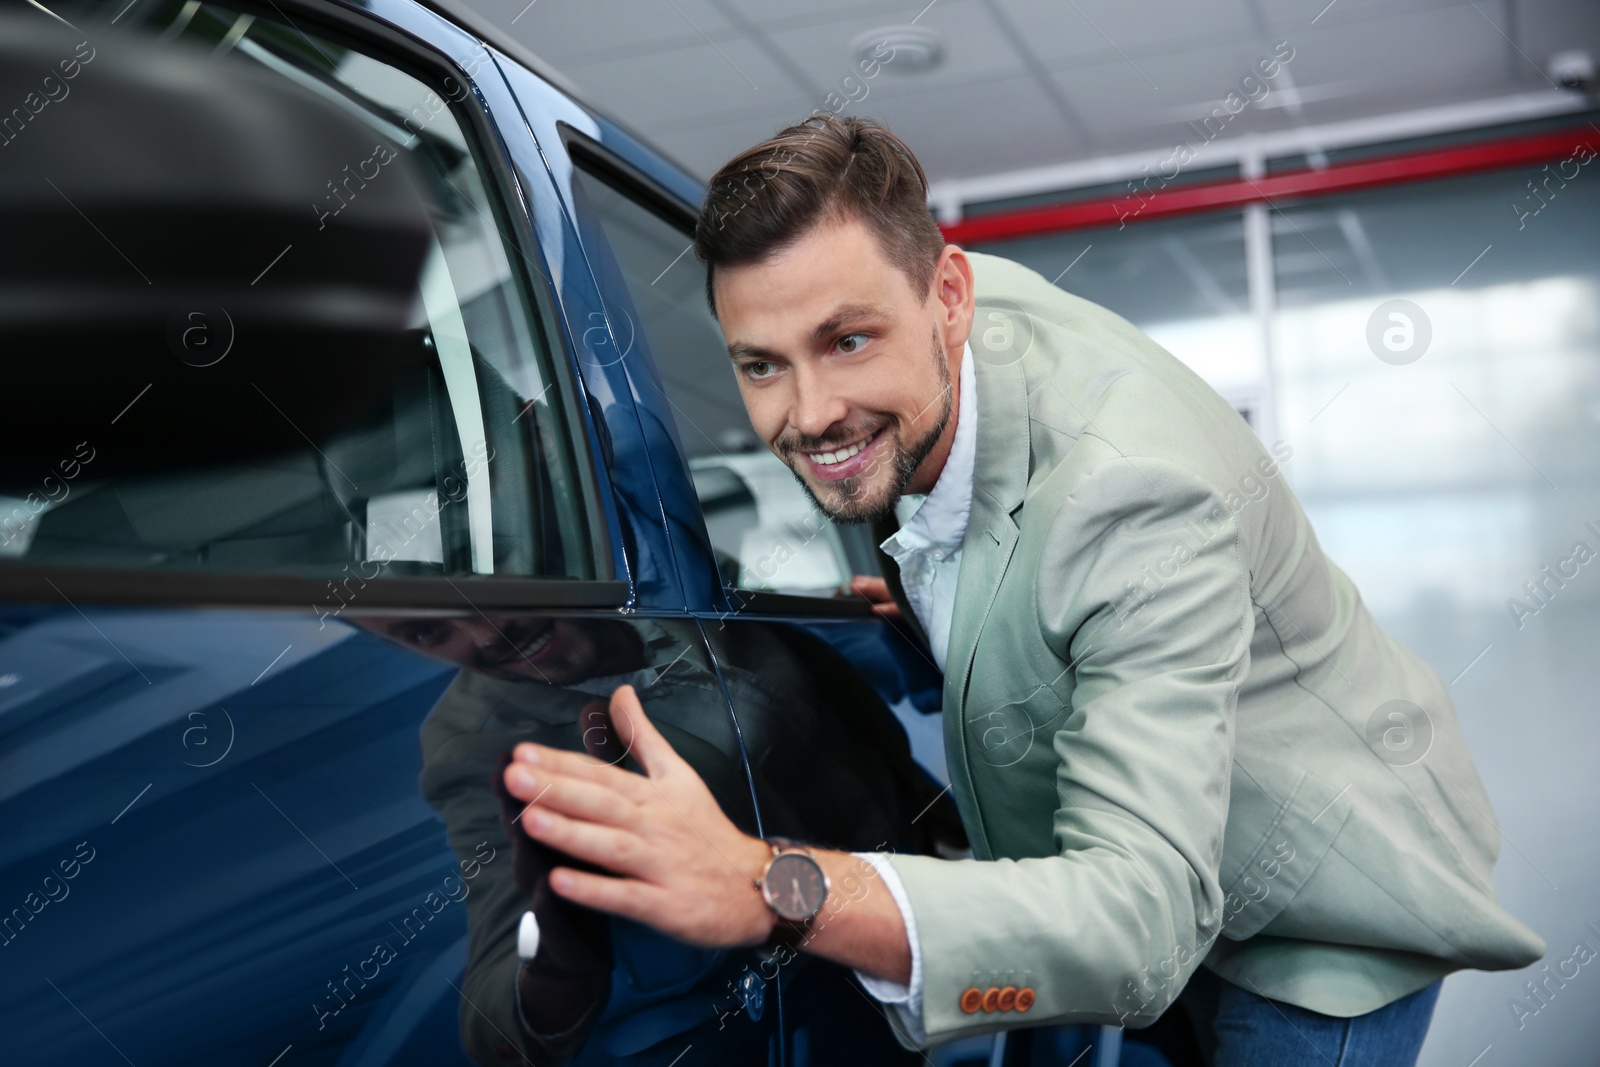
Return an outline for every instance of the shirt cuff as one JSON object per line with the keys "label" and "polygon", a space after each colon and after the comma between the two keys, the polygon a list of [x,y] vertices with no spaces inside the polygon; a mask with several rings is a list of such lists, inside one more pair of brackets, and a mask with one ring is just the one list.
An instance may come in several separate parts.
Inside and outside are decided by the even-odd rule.
{"label": "shirt cuff", "polygon": [[903,883],[886,855],[875,851],[853,854],[872,865],[894,901],[903,919],[911,957],[910,983],[906,984],[856,971],[856,976],[863,987],[874,999],[893,1007],[912,1036],[919,1037],[923,1034],[922,1015],[922,961],[915,919]]}

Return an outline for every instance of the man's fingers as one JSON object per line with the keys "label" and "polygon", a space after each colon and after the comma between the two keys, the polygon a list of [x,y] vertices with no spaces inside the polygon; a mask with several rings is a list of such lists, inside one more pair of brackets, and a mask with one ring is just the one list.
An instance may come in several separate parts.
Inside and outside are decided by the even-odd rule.
{"label": "man's fingers", "polygon": [[662,890],[638,880],[611,877],[557,867],[551,874],[550,885],[561,896],[576,903],[648,924],[659,925],[667,900]]}
{"label": "man's fingers", "polygon": [[870,602],[874,613],[882,617],[896,619],[900,618],[900,611],[889,590],[885,579],[881,577],[865,576],[858,576],[853,577],[851,584],[852,591]]}
{"label": "man's fingers", "polygon": [[[591,756],[524,742],[513,748],[513,760],[504,779],[508,792],[522,801],[532,801],[540,790],[554,777],[568,777],[605,786],[634,801],[640,801],[653,793],[649,785],[638,775],[595,760]],[[518,767],[530,770],[536,785],[530,789],[524,776],[511,774],[511,770]]]}
{"label": "man's fingers", "polygon": [[650,777],[655,778],[682,762],[671,746],[648,719],[632,686],[625,685],[618,688],[611,697],[610,708],[612,723],[625,748],[637,759]]}
{"label": "man's fingers", "polygon": [[[527,742],[517,745],[512,753],[516,761],[549,768],[558,773],[610,785],[632,798],[638,799],[645,784],[636,776],[617,769],[626,755],[632,754],[652,778],[682,763],[675,751],[648,719],[632,686],[624,685],[616,689],[604,711],[595,703],[588,704],[579,717],[587,756],[583,756]],[[633,782],[626,784],[616,784],[615,774],[622,774]]]}
{"label": "man's fingers", "polygon": [[852,578],[851,587],[853,591],[874,602],[879,602],[891,600],[885,578],[859,575]]}
{"label": "man's fingers", "polygon": [[522,816],[523,827],[530,837],[575,858],[593,863],[606,869],[626,874],[637,874],[647,852],[641,838],[631,832],[573,818],[544,808],[542,804],[532,804]]}
{"label": "man's fingers", "polygon": [[570,777],[540,773],[525,765],[513,762],[507,769],[507,789],[517,796],[526,796],[530,804],[586,821],[631,830],[637,829],[641,820],[641,811],[636,803],[607,785]]}

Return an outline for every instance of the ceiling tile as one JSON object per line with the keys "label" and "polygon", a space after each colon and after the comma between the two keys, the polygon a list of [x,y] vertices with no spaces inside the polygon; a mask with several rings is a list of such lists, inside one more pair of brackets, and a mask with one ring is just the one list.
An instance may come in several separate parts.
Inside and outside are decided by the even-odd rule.
{"label": "ceiling tile", "polygon": [[[1346,25],[1376,17],[1453,7],[1471,10],[1469,0],[1331,0],[1269,0],[1253,0],[1260,7],[1270,29],[1280,37],[1304,32],[1315,27]],[[1503,0],[1480,0],[1479,5],[1492,15],[1498,13]]]}
{"label": "ceiling tile", "polygon": [[1295,80],[1307,84],[1342,82],[1354,84],[1352,95],[1385,96],[1384,111],[1403,111],[1419,106],[1423,98],[1435,103],[1442,88],[1476,97],[1527,87],[1526,81],[1545,83],[1535,67],[1520,60],[1499,28],[1470,4],[1335,23],[1326,17],[1317,26],[1290,38],[1297,52],[1292,64]]}
{"label": "ceiling tile", "polygon": [[685,45],[711,34],[714,39],[730,30],[730,22],[710,0],[620,0],[537,0],[530,7],[525,0],[470,0],[474,10],[507,31],[558,69],[587,57],[655,44]]}
{"label": "ceiling tile", "polygon": [[747,112],[752,105],[769,105],[774,116],[808,111],[817,104],[749,40],[729,39],[715,43],[564,67],[564,71],[584,90],[585,98],[649,135],[652,124],[696,114],[710,116],[733,107]]}
{"label": "ceiling tile", "polygon": [[[807,0],[802,4],[792,0],[708,0],[717,5],[731,17],[761,27],[788,28],[838,19],[858,17],[877,17],[887,24],[904,24],[916,18],[921,7],[927,0],[846,0]],[[939,5],[949,0],[940,0]]]}
{"label": "ceiling tile", "polygon": [[1037,56],[1046,62],[1100,53],[1135,52],[1165,49],[1178,42],[1253,39],[1257,32],[1244,0],[1209,0],[1205,3],[1172,2],[1156,5],[1147,2],[1131,3],[1126,0],[992,0],[995,5],[1015,24]]}
{"label": "ceiling tile", "polygon": [[[1141,129],[1176,128],[1187,118],[1199,122],[1223,104],[1231,92],[1238,92],[1242,100],[1253,94],[1266,103],[1282,80],[1259,78],[1258,61],[1272,56],[1271,50],[1246,40],[1163,54],[1064,64],[1050,74],[1084,122],[1100,137],[1126,143],[1128,134]],[[1229,119],[1229,133],[1277,125],[1249,113],[1274,109],[1247,107]]]}
{"label": "ceiling tile", "polygon": [[1061,0],[988,0],[992,5],[1026,42],[1028,48],[1036,58],[1047,64],[1070,58],[1099,57],[1103,53],[1115,55],[1115,51],[1080,12]]}
{"label": "ceiling tile", "polygon": [[1026,75],[934,89],[870,97],[858,112],[880,120],[910,144],[932,180],[993,173],[1081,156],[1087,147],[1068,127],[1036,80]]}

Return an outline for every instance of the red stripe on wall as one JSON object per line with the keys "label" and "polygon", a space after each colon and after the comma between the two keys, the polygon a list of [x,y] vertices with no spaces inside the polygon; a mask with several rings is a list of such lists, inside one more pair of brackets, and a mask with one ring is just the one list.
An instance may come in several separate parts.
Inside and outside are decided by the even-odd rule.
{"label": "red stripe on wall", "polygon": [[1600,154],[1600,130],[1591,125],[1560,131],[1408,153],[1329,166],[1274,174],[1255,179],[1238,178],[1163,188],[1160,176],[1153,176],[1138,190],[1111,197],[997,213],[941,227],[948,242],[966,244],[1011,239],[1237,207],[1263,202],[1273,206],[1305,198],[1569,159],[1582,147],[1592,155]]}

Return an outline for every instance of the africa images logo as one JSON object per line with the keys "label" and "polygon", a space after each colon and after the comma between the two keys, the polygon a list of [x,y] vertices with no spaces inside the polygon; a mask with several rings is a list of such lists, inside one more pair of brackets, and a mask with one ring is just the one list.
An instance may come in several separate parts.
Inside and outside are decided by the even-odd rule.
{"label": "africa images logo", "polygon": [[1421,307],[1408,299],[1392,299],[1381,304],[1370,314],[1366,327],[1365,335],[1369,349],[1383,362],[1393,365],[1406,365],[1417,362],[1426,353],[1432,338],[1431,321]]}

